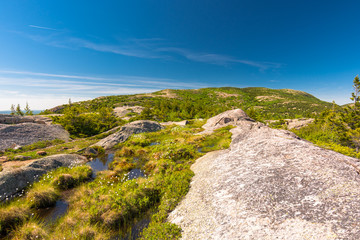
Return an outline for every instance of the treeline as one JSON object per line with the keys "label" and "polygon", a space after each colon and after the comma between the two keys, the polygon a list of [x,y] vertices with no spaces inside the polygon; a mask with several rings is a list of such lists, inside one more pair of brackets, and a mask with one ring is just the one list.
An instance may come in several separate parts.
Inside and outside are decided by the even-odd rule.
{"label": "treeline", "polygon": [[26,103],[26,107],[25,107],[23,112],[21,109],[20,104],[18,104],[15,108],[15,106],[13,103],[10,108],[11,112],[11,115],[16,115],[20,116],[29,115],[33,115],[33,113],[28,104],[29,103]]}
{"label": "treeline", "polygon": [[324,111],[317,117],[316,117],[314,122],[306,127],[294,131],[297,135],[318,145],[323,146],[347,155],[360,158],[359,148],[360,150],[360,99],[359,95],[360,87],[360,81],[358,76],[356,76],[353,82],[354,91],[350,99],[354,102],[352,104],[339,109],[333,102],[333,107]]}

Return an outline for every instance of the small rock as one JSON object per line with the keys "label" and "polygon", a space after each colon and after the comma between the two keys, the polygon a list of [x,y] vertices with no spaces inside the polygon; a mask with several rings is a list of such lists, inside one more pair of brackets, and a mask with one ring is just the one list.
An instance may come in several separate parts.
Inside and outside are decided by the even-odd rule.
{"label": "small rock", "polygon": [[17,160],[22,161],[31,159],[31,157],[29,156],[18,155],[14,157],[14,160]]}
{"label": "small rock", "polygon": [[89,147],[90,148],[86,148],[84,154],[87,155],[97,155],[98,153],[98,151],[93,148]]}
{"label": "small rock", "polygon": [[12,149],[17,150],[22,148],[22,146],[14,144],[11,146]]}
{"label": "small rock", "polygon": [[48,155],[47,154],[47,152],[45,151],[39,151],[35,154],[42,156]]}
{"label": "small rock", "polygon": [[3,156],[1,157],[0,158],[0,162],[5,162],[9,159],[8,158],[7,156]]}

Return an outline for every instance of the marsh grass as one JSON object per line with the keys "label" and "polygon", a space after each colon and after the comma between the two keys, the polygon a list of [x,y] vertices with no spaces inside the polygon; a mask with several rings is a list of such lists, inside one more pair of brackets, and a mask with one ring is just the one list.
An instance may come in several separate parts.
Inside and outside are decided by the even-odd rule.
{"label": "marsh grass", "polygon": [[25,201],[28,202],[31,208],[43,208],[53,206],[59,198],[60,197],[60,193],[58,189],[57,189],[53,186],[49,184],[34,184],[34,186],[27,192]]}
{"label": "marsh grass", "polygon": [[[143,239],[161,239],[166,236],[170,239],[177,239],[181,234],[178,226],[166,222],[167,216],[172,211],[187,192],[193,173],[190,169],[191,164],[199,157],[205,154],[197,151],[198,147],[202,147],[207,151],[211,151],[229,147],[231,134],[228,127],[215,131],[213,135],[202,136],[194,134],[202,131],[197,121],[195,125],[183,126],[170,126],[158,132],[135,134],[125,142],[116,146],[118,150],[114,155],[114,160],[110,165],[110,170],[99,172],[95,180],[77,188],[73,195],[69,200],[69,208],[67,214],[59,220],[50,236],[55,239],[84,231],[84,223],[90,234],[91,229],[98,229],[98,235],[108,229],[111,234],[123,236],[126,234],[123,229],[127,229],[136,219],[140,217],[150,209],[154,209],[154,213],[151,218],[151,223],[143,235]],[[129,180],[127,174],[132,168],[139,168],[145,171],[145,177]],[[148,237],[157,231],[153,238]],[[152,142],[157,142],[157,145],[151,145]]]}
{"label": "marsh grass", "polygon": [[49,239],[43,223],[41,223],[34,219],[30,219],[30,220],[22,225],[15,229],[11,237],[11,239],[16,240],[44,240]]}
{"label": "marsh grass", "polygon": [[43,148],[38,148],[30,150],[29,150],[28,146],[23,147],[21,151],[15,150],[17,151],[6,151],[3,155],[7,156],[9,160],[14,160],[15,156],[20,154],[23,156],[28,156],[32,158],[30,159],[36,159],[44,157],[37,154],[38,150],[42,150],[46,151],[47,155],[62,154],[76,153],[77,152],[88,147],[89,146],[97,142],[97,140],[95,139],[77,139],[79,140],[74,140],[70,142],[62,143],[60,143]]}
{"label": "marsh grass", "polygon": [[60,197],[62,191],[79,185],[83,182],[89,180],[91,177],[92,171],[89,166],[83,165],[85,166],[80,166],[69,168],[62,167],[52,171],[42,176],[39,181],[31,185],[26,191],[25,196],[16,198],[9,202],[5,203],[0,206],[0,232],[3,236],[15,228],[18,229],[20,225],[28,220],[32,215],[36,214],[36,209],[48,207],[54,205]]}
{"label": "marsh grass", "polygon": [[[46,226],[44,229],[49,239],[109,239],[115,236],[125,236],[133,222],[140,218],[152,208],[152,213],[150,225],[142,234],[142,239],[178,239],[181,235],[181,231],[178,226],[166,222],[167,216],[188,192],[190,183],[193,173],[190,169],[191,164],[206,152],[226,148],[230,145],[231,138],[230,127],[217,130],[211,135],[195,135],[201,131],[202,121],[193,121],[187,126],[170,126],[158,132],[144,133],[134,135],[125,142],[116,146],[117,151],[114,155],[114,160],[107,171],[98,172],[94,181],[86,182],[91,173],[88,166],[84,166],[72,168],[60,168],[45,175],[29,189],[25,198],[20,198],[17,204],[22,203],[30,213],[33,207],[40,207],[49,204],[56,198],[54,193],[58,194],[66,189],[78,186],[67,200],[70,204],[66,214],[50,227]],[[135,167],[145,172],[145,177],[129,180],[128,172]],[[14,223],[12,227],[27,226],[29,215],[25,215],[22,220]],[[36,194],[46,199],[44,204],[40,201],[33,201]],[[204,152],[197,151],[199,147],[204,148]],[[153,142],[159,143],[153,146]],[[40,202],[35,204],[31,202]]]}
{"label": "marsh grass", "polygon": [[26,203],[22,202],[13,202],[15,203],[2,205],[0,209],[0,237],[5,235],[10,231],[16,226],[22,224],[25,220],[29,218],[31,214],[30,208]]}

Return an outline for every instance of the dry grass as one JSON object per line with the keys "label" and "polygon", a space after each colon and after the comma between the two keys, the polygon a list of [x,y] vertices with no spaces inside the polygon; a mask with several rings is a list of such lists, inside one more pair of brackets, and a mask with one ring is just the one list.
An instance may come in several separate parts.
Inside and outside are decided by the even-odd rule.
{"label": "dry grass", "polygon": [[33,220],[24,224],[15,230],[13,235],[12,238],[14,240],[43,240],[48,239],[48,235],[44,229],[44,228],[43,224],[39,223],[34,220]]}
{"label": "dry grass", "polygon": [[60,196],[60,195],[59,191],[52,186],[48,184],[37,184],[27,193],[26,197],[26,201],[29,202],[31,208],[42,208],[52,206],[54,205]]}

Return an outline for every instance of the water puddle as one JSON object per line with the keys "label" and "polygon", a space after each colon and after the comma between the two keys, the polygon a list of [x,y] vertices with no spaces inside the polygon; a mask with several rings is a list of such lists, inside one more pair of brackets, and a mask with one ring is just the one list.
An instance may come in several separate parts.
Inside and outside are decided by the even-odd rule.
{"label": "water puddle", "polygon": [[140,169],[136,168],[137,169],[132,169],[127,175],[127,179],[130,180],[135,179],[140,177],[144,177],[145,176],[144,172]]}
{"label": "water puddle", "polygon": [[37,213],[41,221],[42,219],[46,224],[53,223],[59,218],[64,215],[67,211],[69,205],[65,200],[61,199],[56,202],[55,206],[37,210]]}
{"label": "water puddle", "polygon": [[[66,214],[69,204],[66,200],[66,199],[72,195],[72,190],[69,190],[62,193],[62,197],[58,200],[54,206],[42,209],[37,210],[37,214],[41,220],[43,220],[46,224],[53,223],[59,218]],[[93,170],[93,172],[92,177],[95,178],[97,172],[105,170],[108,170],[108,165],[112,162],[114,158],[114,154],[110,153],[99,157],[92,161],[87,163]],[[133,173],[132,176],[134,175]]]}
{"label": "water puddle", "polygon": [[160,145],[160,142],[153,142],[148,145],[150,146]]}
{"label": "water puddle", "polygon": [[139,238],[141,233],[142,232],[144,228],[148,227],[149,223],[150,223],[152,214],[154,214],[154,210],[150,210],[146,212],[141,218],[135,219],[132,225],[127,227],[120,230],[123,233],[119,235],[114,237],[115,238],[111,238],[111,240],[135,240]]}
{"label": "water puddle", "polygon": [[[69,205],[67,201],[72,194],[75,189],[71,189],[62,193],[62,197],[58,200],[54,206],[42,209],[37,210],[37,214],[42,221],[46,224],[51,224],[61,217],[65,215],[68,209]],[[122,230],[123,234],[120,236],[116,236],[113,240],[128,240],[137,239],[140,235],[141,231],[150,224],[151,214],[148,212],[141,218],[137,220],[126,229]],[[114,153],[110,153],[99,157],[94,160],[87,163],[93,170],[93,180],[96,176],[97,172],[101,171],[108,170],[109,165],[114,159]],[[139,168],[135,168],[130,171],[126,174],[126,180],[130,180],[135,179],[141,177],[146,177],[144,171]],[[139,161],[139,159],[134,158],[134,160]]]}
{"label": "water puddle", "polygon": [[216,145],[212,144],[211,145],[202,147],[200,147],[196,150],[200,153],[204,153],[208,152],[209,147],[210,148],[212,148]]}
{"label": "water puddle", "polygon": [[93,176],[91,177],[95,178],[96,177],[96,173],[100,171],[108,170],[109,165],[114,159],[114,155],[113,153],[109,153],[102,156],[97,157],[96,159],[87,163],[87,165],[91,167],[93,171]]}

